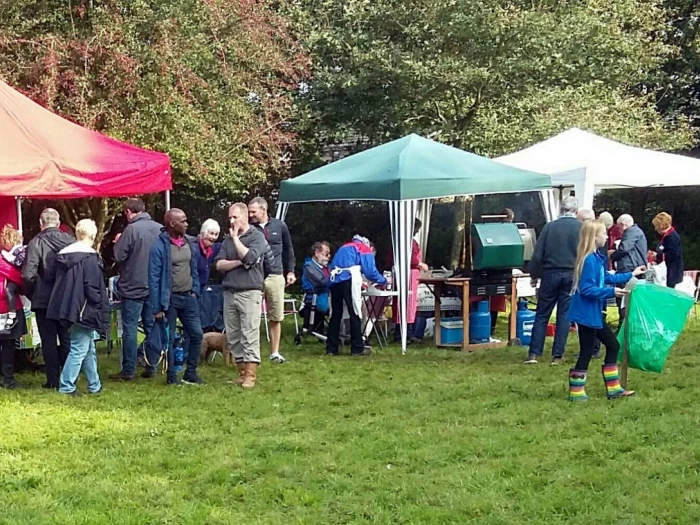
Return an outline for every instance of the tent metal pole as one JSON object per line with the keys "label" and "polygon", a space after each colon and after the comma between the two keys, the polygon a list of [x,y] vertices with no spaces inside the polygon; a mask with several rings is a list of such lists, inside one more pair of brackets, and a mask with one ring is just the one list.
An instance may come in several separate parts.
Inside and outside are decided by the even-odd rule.
{"label": "tent metal pole", "polygon": [[169,211],[171,208],[171,194],[170,190],[166,190],[165,195],[165,211]]}
{"label": "tent metal pole", "polygon": [[20,197],[16,197],[16,213],[17,217],[18,231],[23,234],[23,227],[22,204],[22,198]]}

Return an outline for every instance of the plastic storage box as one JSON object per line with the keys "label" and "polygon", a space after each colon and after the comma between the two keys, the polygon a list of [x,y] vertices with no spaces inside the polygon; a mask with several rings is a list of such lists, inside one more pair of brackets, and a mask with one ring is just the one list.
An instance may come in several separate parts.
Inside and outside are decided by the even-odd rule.
{"label": "plastic storage box", "polygon": [[455,320],[453,321],[443,321],[440,326],[441,334],[441,344],[461,344],[463,341],[463,320]]}

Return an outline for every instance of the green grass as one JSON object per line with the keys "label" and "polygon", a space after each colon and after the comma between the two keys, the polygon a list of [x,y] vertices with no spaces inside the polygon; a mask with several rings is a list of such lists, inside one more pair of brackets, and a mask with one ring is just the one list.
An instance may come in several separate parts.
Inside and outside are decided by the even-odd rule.
{"label": "green grass", "polygon": [[[101,397],[68,398],[39,390],[40,376],[22,376],[32,389],[0,394],[0,524],[161,524],[343,524],[548,523],[695,524],[700,522],[700,445],[697,438],[700,420],[700,360],[695,342],[700,326],[695,320],[674,349],[663,375],[631,371],[630,384],[639,394],[632,399],[606,401],[598,361],[592,362],[588,404],[567,403],[567,367],[521,366],[524,350],[514,348],[470,354],[414,347],[403,357],[394,347],[367,359],[322,357],[322,345],[310,342],[303,350],[286,345],[287,365],[262,365],[257,389],[247,393],[224,383],[234,374],[219,362],[201,369],[206,387],[166,388],[161,375],[157,381],[118,385],[107,381]],[[116,356],[99,355],[101,377],[118,369]],[[567,352],[569,366],[578,341],[573,335]]]}

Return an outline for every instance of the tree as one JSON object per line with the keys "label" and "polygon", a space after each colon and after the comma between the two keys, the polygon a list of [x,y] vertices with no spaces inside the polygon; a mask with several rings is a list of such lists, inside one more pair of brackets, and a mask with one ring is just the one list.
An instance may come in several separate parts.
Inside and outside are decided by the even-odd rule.
{"label": "tree", "polygon": [[[642,0],[591,0],[584,2],[501,0],[413,0],[405,2],[390,0],[295,0],[291,6],[297,34],[308,44],[313,63],[313,80],[304,99],[310,118],[310,141],[320,146],[358,136],[368,140],[362,145],[370,146],[414,132],[484,155],[494,156],[510,152],[574,126],[638,145],[674,150],[687,146],[692,134],[683,118],[668,122],[655,109],[656,90],[647,86],[662,65],[678,51],[666,40],[667,23],[664,10],[658,2]],[[453,243],[463,242],[458,232]]]}
{"label": "tree", "polygon": [[[0,74],[31,98],[59,114],[88,127],[141,146],[163,151],[170,154],[177,192],[202,199],[237,199],[274,184],[286,174],[296,141],[293,98],[308,68],[308,58],[288,33],[286,21],[265,0],[166,0],[158,2],[139,0],[14,0],[0,3]],[[116,208],[112,203],[94,202],[89,204],[92,213],[99,209],[100,229],[107,232]]]}

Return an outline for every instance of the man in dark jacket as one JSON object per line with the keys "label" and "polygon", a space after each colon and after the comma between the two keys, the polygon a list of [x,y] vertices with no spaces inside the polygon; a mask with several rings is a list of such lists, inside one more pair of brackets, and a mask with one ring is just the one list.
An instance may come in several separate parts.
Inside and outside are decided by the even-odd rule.
{"label": "man in dark jacket", "polygon": [[262,233],[248,223],[248,207],[242,203],[236,203],[229,208],[230,237],[225,240],[216,262],[216,269],[224,275],[223,283],[224,291],[224,317],[228,345],[234,355],[238,371],[238,377],[233,383],[247,389],[254,388],[257,376],[257,369],[260,362],[260,328],[261,306],[264,283],[263,259],[269,247]]}
{"label": "man in dark jacket", "polygon": [[35,313],[40,337],[47,381],[43,388],[58,389],[60,372],[68,355],[71,342],[69,331],[58,322],[47,318],[46,313],[54,284],[52,279],[55,274],[55,262],[58,252],[76,241],[72,236],[60,230],[60,217],[55,209],[47,208],[41,214],[39,219],[41,232],[28,243],[26,258],[22,273],[27,297],[31,300],[33,313]]}
{"label": "man in dark jacket", "polygon": [[70,328],[71,348],[60,377],[59,393],[77,396],[76,383],[81,368],[87,377],[89,393],[93,394],[98,393],[102,388],[98,373],[94,339],[94,331],[105,336],[110,322],[110,311],[108,297],[104,282],[103,262],[93,247],[98,230],[93,220],[83,219],[76,226],[76,234],[78,241],[60,251],[56,259],[55,281],[46,313],[48,318]]}
{"label": "man in dark jacket", "polygon": [[285,359],[279,352],[284,316],[284,306],[285,286],[290,286],[296,281],[295,272],[295,257],[290,234],[286,224],[281,220],[269,217],[267,201],[260,197],[255,197],[248,206],[250,222],[263,233],[273,255],[269,271],[265,276],[264,291],[269,323],[270,347],[270,360],[277,363],[284,363]]}
{"label": "man in dark jacket", "polygon": [[[633,272],[636,268],[647,265],[647,252],[648,246],[646,237],[643,231],[636,225],[632,216],[627,214],[623,214],[618,218],[617,223],[618,227],[622,232],[622,238],[617,248],[610,251],[610,259],[616,272]],[[615,298],[619,309],[620,320],[624,319],[625,315],[625,309],[621,308],[622,304],[622,298]]]}
{"label": "man in dark jacket", "polygon": [[633,272],[636,268],[647,265],[647,250],[648,246],[646,236],[639,226],[635,224],[634,220],[629,214],[624,214],[619,217],[617,222],[618,226],[622,232],[622,237],[618,247],[610,252],[610,258],[614,265],[617,272]]}
{"label": "man in dark jacket", "polygon": [[114,252],[115,261],[120,265],[120,275],[118,283],[123,328],[121,372],[108,376],[112,380],[131,381],[135,379],[138,344],[137,340],[138,322],[140,317],[147,337],[153,325],[154,319],[148,299],[148,264],[151,250],[162,229],[162,225],[152,219],[145,209],[144,202],[138,198],[130,198],[125,202],[124,211],[128,224],[123,233],[115,239]]}
{"label": "man in dark jacket", "polygon": [[[170,345],[168,353],[167,384],[172,385],[182,384],[175,373],[173,349],[177,319],[181,321],[183,328],[189,337],[189,348],[184,349],[187,353],[187,367],[182,381],[188,384],[200,385],[205,383],[196,375],[203,335],[199,313],[198,298],[200,294],[200,284],[197,268],[197,242],[186,239],[187,217],[183,211],[175,208],[168,211],[165,216],[165,227],[151,250],[149,261],[149,298],[156,322],[167,322],[169,326]],[[148,365],[144,377],[154,377],[158,359],[150,355],[148,359]]]}
{"label": "man in dark jacket", "polygon": [[571,300],[571,293],[581,222],[577,219],[578,201],[573,197],[568,197],[562,201],[560,218],[545,225],[538,240],[530,265],[530,275],[534,287],[539,278],[541,281],[537,296],[537,308],[528,355],[525,364],[537,364],[537,359],[543,355],[547,326],[555,306],[557,310],[556,329],[552,350],[552,364],[556,365],[562,362],[570,325],[566,318]]}

